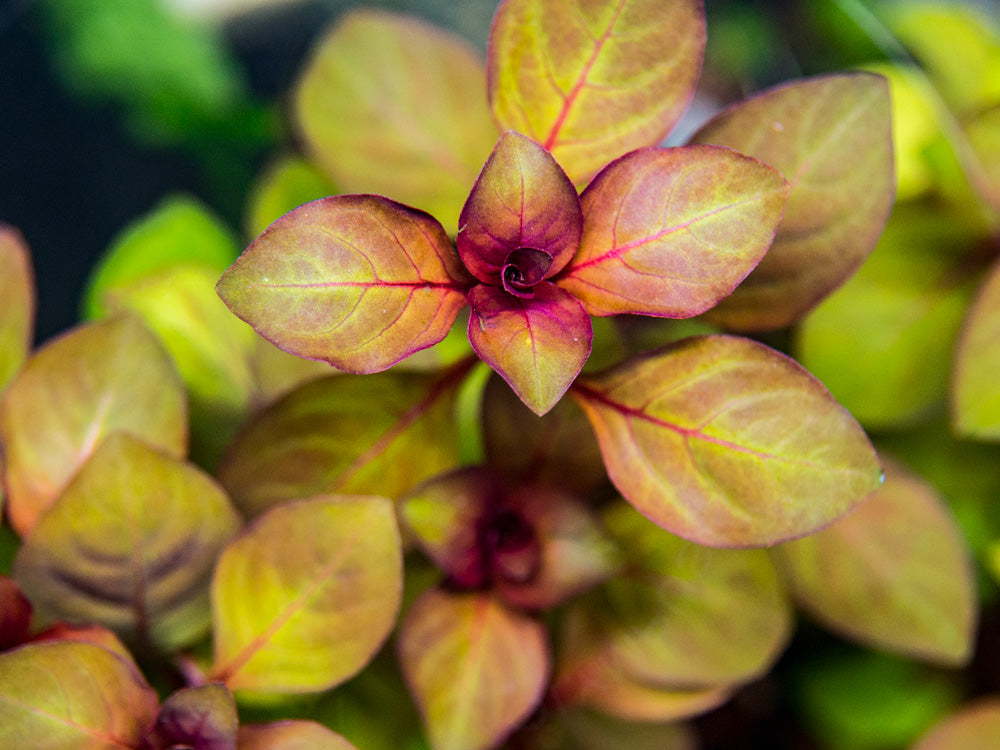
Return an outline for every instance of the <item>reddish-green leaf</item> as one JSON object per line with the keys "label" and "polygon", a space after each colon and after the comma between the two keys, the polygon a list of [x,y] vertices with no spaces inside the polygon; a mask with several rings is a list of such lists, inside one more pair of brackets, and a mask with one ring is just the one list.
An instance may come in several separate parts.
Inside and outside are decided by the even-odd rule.
{"label": "reddish-green leaf", "polygon": [[176,748],[190,748],[194,750],[236,750],[238,719],[233,695],[221,684],[213,683],[195,687],[182,689],[169,696],[162,705],[148,737],[152,750],[172,750]]}
{"label": "reddish-green leaf", "polygon": [[738,337],[706,336],[686,339],[627,362],[592,378],[581,379],[572,391],[593,424],[610,478],[628,501],[661,527],[700,544],[731,547],[762,546],[811,533],[838,518],[879,486],[881,472],[874,450],[858,424],[817,380],[791,359],[759,343]]}
{"label": "reddish-green leaf", "polygon": [[28,249],[20,233],[12,227],[0,223],[0,298],[3,302],[0,306],[0,392],[23,363],[31,346],[35,307],[34,282]]}
{"label": "reddish-green leaf", "polygon": [[286,720],[264,724],[253,724],[241,726],[238,731],[238,750],[358,750],[354,746],[340,735],[315,722],[306,720]]}
{"label": "reddish-green leaf", "polygon": [[933,727],[913,746],[912,750],[993,750],[1000,735],[1000,699],[989,697],[970,704]]}
{"label": "reddish-green leaf", "polygon": [[105,436],[117,430],[130,432],[176,457],[186,451],[187,417],[183,387],[169,359],[153,335],[136,320],[124,316],[81,326],[44,345],[28,362],[9,386],[0,405],[0,435],[6,468],[5,479],[11,525],[22,535],[30,531]]}
{"label": "reddish-green leaf", "polygon": [[580,299],[592,315],[630,313],[682,318],[702,313],[727,295],[756,266],[772,243],[789,190],[781,174],[763,163],[727,149],[702,145],[668,149],[642,149],[612,162],[594,178],[581,197],[585,219],[580,249],[557,283]]}
{"label": "reddish-green leaf", "polygon": [[655,0],[628,0],[556,3],[543,0],[506,0],[498,9],[491,32],[488,56],[488,92],[494,115],[501,126],[523,132],[549,149],[577,185],[585,181],[607,162],[632,149],[657,144],[675,124],[691,99],[701,67],[705,41],[705,21],[701,0],[682,0],[666,3]]}
{"label": "reddish-green leaf", "polygon": [[210,678],[224,682],[230,689],[282,693],[321,691],[343,682],[365,666],[390,633],[399,609],[402,584],[401,542],[391,501],[373,496],[321,496],[271,509],[228,546],[217,562],[211,588],[214,636],[214,664]]}
{"label": "reddish-green leaf", "polygon": [[463,41],[414,18],[369,10],[348,13],[319,45],[298,84],[293,101],[295,115],[307,149],[344,192],[366,192],[383,194],[433,213],[452,234],[456,230],[459,211],[482,164],[489,153],[497,134],[484,94],[485,74],[482,61]]}
{"label": "reddish-green leaf", "polygon": [[27,640],[29,635],[33,607],[13,579],[0,574],[0,651],[19,645]]}
{"label": "reddish-green leaf", "polygon": [[89,643],[56,641],[31,644],[0,654],[0,747],[39,750],[120,750],[124,748],[141,748],[145,732],[155,717],[158,697],[133,666],[111,651]]}
{"label": "reddish-green leaf", "polygon": [[852,513],[817,534],[776,547],[775,554],[789,578],[793,592],[801,605],[822,623],[865,644],[952,666],[962,664],[970,655],[977,618],[976,593],[972,566],[962,533],[947,508],[929,484],[890,462],[885,485]]}
{"label": "reddish-green leaf", "polygon": [[465,299],[465,274],[452,245],[440,224],[427,214],[375,195],[344,195],[312,201],[281,217],[259,236],[221,278],[216,290],[233,312],[282,349],[307,358],[324,360],[343,370],[365,374],[382,370],[415,352],[438,342],[446,335]]}
{"label": "reddish-green leaf", "polygon": [[784,85],[740,103],[717,116],[696,134],[693,141],[728,146],[758,158],[783,172],[791,187],[785,215],[770,252],[739,288],[710,314],[712,320],[738,330],[766,330],[791,324],[846,279],[860,266],[876,244],[892,206],[895,187],[892,157],[890,102],[886,80],[870,73],[852,73],[808,79]]}
{"label": "reddish-green leaf", "polygon": [[401,627],[398,644],[401,668],[424,720],[431,746],[435,750],[483,750],[495,746],[524,720],[539,703],[546,684],[550,660],[544,627],[540,622],[508,609],[488,594],[455,594],[432,588],[423,594],[410,610]]}
{"label": "reddish-green leaf", "polygon": [[583,306],[571,294],[549,282],[544,281],[534,286],[532,298],[516,297],[499,288],[482,284],[473,288],[468,297],[472,313],[469,322],[469,340],[478,355],[507,381],[525,404],[538,415],[545,414],[558,402],[580,372],[591,350],[592,330],[590,318]]}
{"label": "reddish-green leaf", "polygon": [[148,639],[168,650],[189,644],[209,630],[208,579],[218,553],[238,527],[239,520],[219,486],[195,467],[163,454],[124,432],[108,435],[24,542],[15,560],[13,572],[43,619],[106,625],[129,641],[143,643]]}
{"label": "reddish-green leaf", "polygon": [[1000,383],[997,378],[1000,367],[1000,262],[994,266],[967,315],[955,354],[955,361],[951,395],[954,426],[961,434],[986,439],[1000,439]]}

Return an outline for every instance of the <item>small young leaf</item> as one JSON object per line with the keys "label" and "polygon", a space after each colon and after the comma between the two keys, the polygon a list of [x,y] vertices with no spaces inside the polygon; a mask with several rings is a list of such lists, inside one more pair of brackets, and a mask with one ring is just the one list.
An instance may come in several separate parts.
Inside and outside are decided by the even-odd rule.
{"label": "small young leaf", "polygon": [[432,588],[423,594],[410,610],[401,627],[398,644],[401,668],[422,715],[433,750],[484,750],[495,746],[524,720],[541,700],[548,674],[550,658],[544,626],[540,622],[508,609],[487,593],[455,594]]}
{"label": "small young leaf", "polygon": [[500,126],[524,133],[550,150],[576,185],[585,182],[605,163],[632,149],[657,144],[677,122],[693,94],[702,63],[705,41],[705,20],[701,0],[682,0],[666,3],[650,0],[625,0],[597,3],[581,2],[558,3],[541,0],[506,0],[497,11],[490,34],[487,71],[489,99]]}
{"label": "small young leaf", "polygon": [[211,587],[214,635],[214,665],[209,678],[224,682],[230,689],[280,693],[318,692],[345,681],[366,665],[390,633],[399,609],[402,585],[401,543],[391,501],[373,496],[321,496],[276,507],[260,518],[226,548],[217,563]]}
{"label": "small young leaf", "polygon": [[756,266],[770,246],[783,211],[789,188],[781,174],[767,165],[727,149],[702,145],[668,149],[641,149],[612,162],[596,176],[581,196],[585,220],[580,249],[557,283],[578,297],[593,316],[632,313],[677,318],[693,317],[711,307],[728,294]]}
{"label": "small young leaf", "polygon": [[357,750],[357,748],[340,735],[315,722],[306,720],[285,720],[264,724],[254,724],[244,725],[239,728],[237,745],[240,750]]}
{"label": "small young leaf", "polygon": [[935,725],[913,746],[912,750],[993,750],[1000,733],[1000,699],[993,697],[981,699],[968,705]]}
{"label": "small young leaf", "polygon": [[727,547],[763,546],[810,533],[837,519],[879,486],[881,472],[874,450],[858,424],[809,373],[788,357],[749,339],[726,336],[702,336],[684,340],[626,362],[599,375],[580,380],[571,392],[592,421],[610,478],[628,501],[661,527],[696,543]]}
{"label": "small young leaf", "polygon": [[343,370],[360,373],[378,372],[419,350],[435,344],[446,335],[465,299],[465,272],[441,224],[427,214],[375,195],[344,195],[312,201],[281,217],[259,236],[221,278],[216,290],[233,312],[282,349],[307,358],[324,360]]}
{"label": "small young leaf", "polygon": [[183,387],[166,353],[148,330],[130,316],[83,325],[46,344],[30,359],[8,387],[0,404],[0,441],[4,449],[5,479],[11,525],[22,535],[29,532],[106,435],[118,430],[128,431],[175,457],[185,454],[187,438],[187,413]]}
{"label": "small young leaf", "polygon": [[32,614],[32,606],[15,581],[0,574],[0,652],[24,643],[29,637]]}
{"label": "small young leaf", "polygon": [[818,301],[852,275],[875,246],[892,208],[895,185],[891,133],[890,99],[886,79],[868,72],[819,77],[786,84],[734,105],[704,126],[694,137],[693,142],[725,145],[755,157],[782,171],[792,187],[783,219],[771,250],[741,286],[709,315],[712,321],[737,330],[766,330],[793,324]]}
{"label": "small young leaf", "polygon": [[994,440],[1000,439],[1000,383],[997,378],[1000,367],[1000,263],[997,263],[989,274],[966,317],[955,354],[954,372],[951,388],[951,397],[954,427],[959,433],[966,436]]}
{"label": "small young leaf", "polygon": [[18,231],[0,222],[0,298],[3,302],[0,306],[0,392],[25,360],[31,347],[35,306],[34,282],[28,248]]}
{"label": "small young leaf", "polygon": [[175,748],[191,748],[195,750],[236,750],[238,719],[233,695],[221,684],[213,683],[195,687],[182,689],[169,696],[162,705],[148,737],[152,750],[171,750]]}

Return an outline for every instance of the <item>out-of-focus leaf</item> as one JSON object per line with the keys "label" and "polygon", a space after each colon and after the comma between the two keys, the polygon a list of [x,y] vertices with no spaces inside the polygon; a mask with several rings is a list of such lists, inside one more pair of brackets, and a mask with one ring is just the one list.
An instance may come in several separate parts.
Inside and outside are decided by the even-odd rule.
{"label": "out-of-focus leaf", "polygon": [[1000,733],[1000,700],[992,696],[967,705],[935,725],[913,746],[911,750],[993,750]]}
{"label": "out-of-focus leaf", "polygon": [[597,175],[581,196],[585,218],[580,250],[556,282],[579,298],[592,315],[630,313],[685,319],[705,311],[731,292],[759,262],[772,243],[789,192],[782,174],[760,162],[722,147],[688,146],[678,148],[637,150],[613,162]]}
{"label": "out-of-focus leaf", "polygon": [[10,226],[0,223],[0,323],[0,392],[27,357],[32,341],[35,306],[34,280],[28,248],[19,232]]}
{"label": "out-of-focus leaf", "polygon": [[953,422],[956,430],[962,435],[993,440],[1000,439],[1000,382],[997,375],[1000,370],[1000,262],[992,269],[967,314],[956,350],[951,395]]}
{"label": "out-of-focus leaf", "polygon": [[230,689],[277,693],[319,692],[345,681],[367,664],[389,634],[399,610],[402,585],[401,543],[391,501],[375,496],[320,496],[274,508],[256,521],[224,550],[216,566],[211,589],[214,638],[214,664],[209,677],[225,683]]}
{"label": "out-of-focus leaf", "polygon": [[442,226],[427,214],[375,195],[343,195],[312,201],[283,216],[260,235],[220,279],[216,290],[233,312],[282,349],[308,358],[326,360],[340,369],[364,374],[383,370],[414,352],[437,343],[447,334],[460,308],[465,306],[466,274]]}
{"label": "out-of-focus leaf", "polygon": [[313,164],[298,156],[286,154],[273,161],[259,174],[249,193],[246,222],[248,236],[255,237],[261,233],[274,221],[289,211],[307,202],[336,194],[336,188]]}
{"label": "out-of-focus leaf", "polygon": [[[982,194],[996,210],[1000,210],[1000,103],[964,122],[963,128],[974,163],[970,170],[972,180]],[[1000,60],[996,66],[1000,69]]]}
{"label": "out-of-focus leaf", "polygon": [[887,478],[884,486],[853,512],[817,534],[776,547],[773,554],[787,576],[796,601],[823,624],[866,645],[949,666],[961,666],[970,656],[978,614],[973,570],[962,534],[943,502],[930,485],[893,462],[887,464]]}
{"label": "out-of-focus leaf", "polygon": [[881,472],[874,450],[858,424],[816,379],[790,358],[749,339],[726,336],[692,337],[628,361],[599,375],[580,379],[571,391],[595,429],[609,477],[625,498],[650,519],[669,531],[697,543],[726,547],[762,546],[814,532],[851,509],[879,485]]}
{"label": "out-of-focus leaf", "polygon": [[125,645],[114,632],[100,625],[69,625],[62,622],[58,622],[36,634],[32,639],[33,642],[57,641],[82,642],[98,646],[117,655],[134,667],[136,673],[141,672],[132,654]]}
{"label": "out-of-focus leaf", "polygon": [[770,251],[738,289],[708,315],[712,321],[737,330],[767,330],[791,324],[854,273],[874,248],[892,208],[895,184],[891,132],[890,96],[885,78],[867,72],[818,77],[786,84],[735,105],[714,118],[694,136],[694,142],[725,145],[758,158],[783,172],[791,187],[784,217]]}
{"label": "out-of-focus leaf", "polygon": [[255,379],[257,406],[268,405],[306,383],[337,372],[335,368],[324,362],[302,358],[284,351],[265,339],[258,336],[250,360]]}
{"label": "out-of-focus leaf", "polygon": [[106,625],[129,641],[141,644],[149,640],[168,651],[189,644],[203,635],[209,628],[208,579],[218,553],[240,524],[225,495],[211,479],[192,466],[161,453],[132,436],[120,432],[107,436],[71,481],[62,496],[40,520],[31,535],[25,539],[14,564],[13,575],[35,605],[39,618]]}
{"label": "out-of-focus leaf", "polygon": [[541,700],[548,676],[550,659],[544,626],[538,621],[508,609],[490,595],[477,593],[457,594],[431,588],[413,605],[401,627],[398,644],[400,663],[405,677],[423,718],[433,750],[483,750],[495,746],[524,720]]}
{"label": "out-of-focus leaf", "polygon": [[24,643],[29,637],[32,612],[32,606],[19,587],[13,579],[0,575],[0,652]]}
{"label": "out-of-focus leaf", "polygon": [[89,643],[56,641],[28,644],[0,655],[0,746],[7,748],[31,748],[35,750],[109,750],[141,747],[145,732],[156,716],[157,695],[130,663],[110,651]]}
{"label": "out-of-focus leaf", "polygon": [[285,720],[264,724],[254,724],[244,725],[239,728],[237,745],[239,750],[358,750],[354,746],[340,735],[313,721],[301,720]]}
{"label": "out-of-focus leaf", "polygon": [[624,0],[614,3],[547,3],[540,0],[506,0],[498,9],[491,32],[488,55],[488,93],[494,115],[501,126],[523,132],[550,150],[576,185],[585,182],[604,164],[630,150],[658,143],[676,123],[692,97],[702,63],[705,41],[704,10],[699,0],[664,3],[653,0]]}
{"label": "out-of-focus leaf", "polygon": [[396,498],[424,479],[456,466],[458,459],[457,434],[454,413],[458,372],[454,370],[438,375],[393,372],[366,376],[337,375],[307,383],[256,415],[238,436],[218,468],[218,477],[245,516],[254,516],[283,501],[325,493],[369,493]]}
{"label": "out-of-focus leaf", "polygon": [[175,457],[185,454],[187,438],[187,412],[182,384],[160,344],[142,324],[129,316],[81,325],[40,348],[10,383],[0,403],[0,441],[4,450],[5,480],[11,525],[23,536],[30,531],[105,436],[118,430],[130,432]]}
{"label": "out-of-focus leaf", "polygon": [[294,113],[307,150],[344,192],[378,193],[428,211],[438,218],[451,235],[457,230],[459,211],[498,134],[484,95],[485,73],[482,61],[462,40],[411,17],[370,10],[349,12],[320,43],[298,83],[293,100]]}
{"label": "out-of-focus leaf", "polygon": [[629,750],[697,750],[697,738],[691,728],[681,723],[669,722],[633,722],[584,709],[568,709],[550,715],[547,722],[539,728],[529,728],[525,733],[528,739],[524,746],[549,750],[605,750],[620,746],[626,736]]}
{"label": "out-of-focus leaf", "polygon": [[236,750],[238,719],[233,695],[221,684],[213,683],[195,687],[181,689],[169,696],[162,705],[148,737],[152,750],[171,750],[175,748],[191,748],[195,750]]}

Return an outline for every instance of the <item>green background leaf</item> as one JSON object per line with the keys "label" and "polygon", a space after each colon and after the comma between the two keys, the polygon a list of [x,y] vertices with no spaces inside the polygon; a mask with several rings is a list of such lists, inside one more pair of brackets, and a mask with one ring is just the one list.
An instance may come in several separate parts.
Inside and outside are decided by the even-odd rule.
{"label": "green background leaf", "polygon": [[0,308],[0,392],[27,357],[31,346],[34,323],[35,303],[34,281],[29,251],[20,233],[12,227],[0,223],[0,300],[4,300]]}
{"label": "green background leaf", "polygon": [[951,400],[954,426],[961,435],[993,440],[1000,439],[1000,383],[997,378],[1000,367],[1000,262],[992,268],[967,313],[955,352],[954,371],[951,387]]}

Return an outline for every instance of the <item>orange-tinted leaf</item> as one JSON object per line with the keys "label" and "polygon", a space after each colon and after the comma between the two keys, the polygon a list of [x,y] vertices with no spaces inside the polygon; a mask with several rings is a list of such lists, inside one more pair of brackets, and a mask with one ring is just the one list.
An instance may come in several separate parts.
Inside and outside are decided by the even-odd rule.
{"label": "orange-tinted leaf", "polygon": [[951,396],[954,425],[958,432],[967,436],[995,440],[1000,438],[1000,382],[997,377],[1000,367],[1000,262],[992,269],[967,314],[956,350]]}
{"label": "orange-tinted leaf", "polygon": [[0,652],[18,645],[28,640],[32,614],[32,607],[30,603],[14,580],[0,574]]}
{"label": "orange-tinted leaf", "polygon": [[642,149],[614,161],[598,174],[583,193],[584,227],[580,249],[557,283],[580,299],[591,314],[604,315],[627,313],[683,318],[701,313],[723,299],[756,266],[770,246],[783,211],[789,189],[780,173],[763,163],[727,149],[702,145],[668,149]]}
{"label": "orange-tinted leaf", "polygon": [[10,226],[0,223],[0,298],[3,302],[0,306],[0,392],[25,359],[31,346],[35,308],[34,282],[28,248],[19,232]]}
{"label": "orange-tinted leaf", "polygon": [[191,748],[195,750],[236,750],[238,719],[233,695],[221,684],[213,683],[195,687],[182,689],[169,696],[162,705],[148,737],[152,750],[172,750],[176,748]]}
{"label": "orange-tinted leaf", "polygon": [[100,625],[90,625],[74,626],[61,622],[57,622],[34,636],[32,642],[55,641],[71,641],[87,643],[98,646],[117,655],[133,666],[137,673],[140,671],[130,651],[114,632]]}
{"label": "orange-tinted leaf", "polygon": [[238,731],[238,750],[358,750],[354,746],[340,735],[313,721],[301,720],[287,720],[263,724],[251,724],[241,726]]}
{"label": "orange-tinted leaf", "polygon": [[762,546],[811,533],[841,516],[879,486],[881,472],[874,450],[861,428],[816,379],[788,357],[749,339],[726,336],[692,337],[628,361],[601,374],[578,381],[572,392],[593,424],[610,478],[628,501],[659,526],[700,544],[730,547]]}
{"label": "orange-tinted leaf", "polygon": [[738,330],[765,330],[790,325],[852,274],[874,248],[892,208],[895,185],[891,136],[890,98],[885,78],[867,72],[819,77],[786,84],[735,105],[712,120],[695,135],[694,142],[725,145],[758,158],[783,172],[791,187],[785,215],[770,251],[742,285],[710,314],[710,320]]}
{"label": "orange-tinted leaf", "polygon": [[168,357],[153,335],[134,319],[123,317],[83,325],[46,344],[32,357],[8,387],[0,404],[0,440],[3,446],[6,467],[5,484],[8,495],[10,524],[23,535],[30,531],[105,436],[117,430],[130,432],[174,456],[184,455],[187,438],[187,413],[182,385]]}
{"label": "orange-tinted leaf", "polygon": [[1000,735],[1000,699],[993,697],[981,699],[935,725],[913,746],[912,750],[993,750]]}
{"label": "orange-tinted leaf", "polygon": [[632,149],[657,144],[679,119],[692,96],[701,67],[705,41],[704,12],[700,0],[681,0],[665,3],[654,0],[618,0],[614,2],[546,2],[542,0],[506,0],[498,9],[491,32],[488,56],[488,90],[493,112],[501,126],[523,132],[549,149],[577,185],[585,181],[607,162]]}

